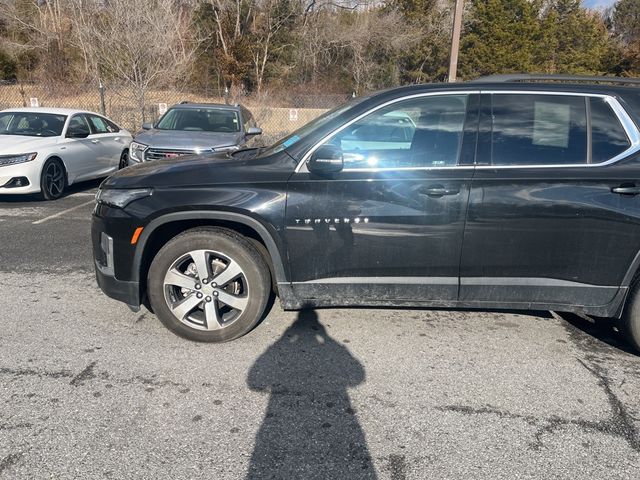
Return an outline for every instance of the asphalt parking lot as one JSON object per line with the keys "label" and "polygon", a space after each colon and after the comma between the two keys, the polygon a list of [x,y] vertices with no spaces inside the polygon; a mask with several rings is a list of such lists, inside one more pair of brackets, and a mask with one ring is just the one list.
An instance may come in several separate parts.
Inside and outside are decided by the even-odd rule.
{"label": "asphalt parking lot", "polygon": [[44,203],[28,198],[0,197],[0,478],[112,479],[413,479],[638,478],[640,474],[640,357],[631,354],[607,323],[548,313],[354,309],[283,312],[278,305],[258,328],[240,340],[220,345],[192,343],[172,335],[146,310],[136,313],[101,294],[94,282],[89,234],[93,198],[97,182],[76,187],[62,200]]}

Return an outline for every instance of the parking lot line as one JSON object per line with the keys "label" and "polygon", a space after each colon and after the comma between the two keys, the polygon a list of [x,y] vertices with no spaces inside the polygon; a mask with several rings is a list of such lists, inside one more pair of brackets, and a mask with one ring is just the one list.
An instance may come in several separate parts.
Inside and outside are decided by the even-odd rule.
{"label": "parking lot line", "polygon": [[87,202],[83,203],[49,216],[36,221],[32,222],[33,225],[38,225],[48,221],[62,216],[68,213],[88,205],[94,203],[94,200],[92,200]]}
{"label": "parking lot line", "polygon": [[71,197],[77,197],[86,196],[95,197],[95,192],[78,192],[68,196]]}

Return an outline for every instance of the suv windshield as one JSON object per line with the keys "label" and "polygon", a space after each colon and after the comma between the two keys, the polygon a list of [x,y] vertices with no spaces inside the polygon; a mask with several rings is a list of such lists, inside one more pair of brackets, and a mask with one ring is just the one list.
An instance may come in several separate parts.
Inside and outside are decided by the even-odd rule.
{"label": "suv windshield", "polygon": [[166,130],[216,132],[220,133],[229,132],[240,132],[240,122],[238,112],[230,109],[214,108],[172,108],[161,118],[156,126],[157,129]]}
{"label": "suv windshield", "polygon": [[46,137],[61,136],[66,119],[65,115],[43,113],[37,112],[4,112],[0,114],[0,135],[18,135],[25,136]]}

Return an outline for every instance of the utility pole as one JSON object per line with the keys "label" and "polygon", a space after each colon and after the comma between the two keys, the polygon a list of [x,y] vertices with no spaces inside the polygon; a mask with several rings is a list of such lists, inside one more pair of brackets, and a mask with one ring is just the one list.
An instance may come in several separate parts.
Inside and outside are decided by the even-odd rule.
{"label": "utility pole", "polygon": [[449,69],[448,82],[456,82],[459,49],[461,29],[462,16],[464,4],[464,0],[456,0],[455,5],[454,17],[451,44],[451,48]]}
{"label": "utility pole", "polygon": [[105,95],[105,88],[100,78],[99,82],[99,86],[100,108],[100,113],[104,116],[106,116]]}

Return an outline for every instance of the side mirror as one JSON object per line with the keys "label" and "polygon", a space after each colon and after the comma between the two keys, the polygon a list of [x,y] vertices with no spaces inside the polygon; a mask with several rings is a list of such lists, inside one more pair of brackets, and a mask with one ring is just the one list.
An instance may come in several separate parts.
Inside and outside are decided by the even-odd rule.
{"label": "side mirror", "polygon": [[255,127],[249,127],[246,132],[246,136],[252,136],[261,135],[263,132],[261,128]]}
{"label": "side mirror", "polygon": [[153,128],[153,124],[147,122],[142,124],[142,129],[145,130],[149,130]]}
{"label": "side mirror", "polygon": [[329,145],[323,145],[313,153],[307,163],[307,167],[310,172],[320,174],[324,174],[337,173],[343,169],[344,165],[343,153],[340,147]]}
{"label": "side mirror", "polygon": [[68,130],[66,135],[68,138],[72,138],[81,139],[86,138],[90,135],[90,131],[86,128],[78,126],[79,127],[75,127]]}

